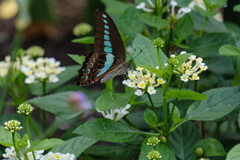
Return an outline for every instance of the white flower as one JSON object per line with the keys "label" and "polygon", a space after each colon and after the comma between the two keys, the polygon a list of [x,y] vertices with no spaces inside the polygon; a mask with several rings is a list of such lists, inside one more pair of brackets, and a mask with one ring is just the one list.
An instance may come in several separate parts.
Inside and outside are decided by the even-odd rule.
{"label": "white flower", "polygon": [[48,81],[54,83],[58,82],[59,80],[59,78],[55,75],[53,74],[49,76]]}
{"label": "white flower", "polygon": [[184,74],[180,77],[182,81],[187,82],[189,77],[188,75]]}
{"label": "white flower", "polygon": [[199,74],[194,73],[192,76],[191,80],[199,80],[200,79],[198,75]]}
{"label": "white flower", "polygon": [[185,15],[186,14],[192,11],[191,10],[191,9],[187,7],[183,7],[185,8],[180,8],[177,13],[176,18],[179,19]]}
{"label": "white flower", "polygon": [[153,87],[148,87],[147,93],[148,92],[150,94],[155,94],[156,92],[155,88]]}
{"label": "white flower", "polygon": [[68,153],[64,154],[62,153],[57,153],[49,152],[49,153],[43,156],[40,160],[75,160],[75,155],[73,154]]}
{"label": "white flower", "polygon": [[186,54],[188,52],[184,51],[182,51],[181,50],[180,55],[182,54]]}
{"label": "white flower", "polygon": [[102,114],[104,117],[105,118],[112,120],[117,121],[121,119],[130,112],[128,111],[127,111],[131,106],[132,105],[128,104],[124,107],[119,109],[114,109],[107,111],[101,111],[97,109],[98,112],[102,113]]}
{"label": "white flower", "polygon": [[30,84],[35,82],[35,77],[32,75],[31,75],[27,77],[24,82],[27,84]]}
{"label": "white flower", "polygon": [[161,78],[158,78],[157,81],[158,84],[164,84],[166,81]]}
{"label": "white flower", "polygon": [[171,0],[170,5],[176,7],[178,4],[175,0]]}
{"label": "white flower", "polygon": [[145,89],[146,85],[147,84],[143,81],[142,80],[139,84],[138,82],[138,88]]}
{"label": "white flower", "polygon": [[35,72],[35,76],[38,78],[42,79],[42,80],[46,78],[46,76],[47,76],[45,72],[41,71],[36,73]]}
{"label": "white flower", "polygon": [[140,9],[146,12],[153,12],[153,10],[148,8],[146,8],[146,4],[143,2],[140,3],[140,4],[136,6],[136,9]]}
{"label": "white flower", "polygon": [[141,90],[139,89],[135,91],[135,94],[138,96],[140,96],[144,94],[145,93]]}
{"label": "white flower", "polygon": [[175,57],[176,57],[176,56],[172,54],[172,55],[169,56],[173,58]]}

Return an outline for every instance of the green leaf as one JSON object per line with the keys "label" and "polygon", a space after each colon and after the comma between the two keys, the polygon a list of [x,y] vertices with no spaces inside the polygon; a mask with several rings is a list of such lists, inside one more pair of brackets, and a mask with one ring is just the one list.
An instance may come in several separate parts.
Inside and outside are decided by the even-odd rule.
{"label": "green leaf", "polygon": [[145,13],[143,14],[142,14],[139,16],[142,22],[143,22],[148,25],[152,27],[156,27],[159,31],[160,30],[169,26],[169,21],[156,16]]}
{"label": "green leaf", "polygon": [[86,37],[85,37],[72,40],[71,42],[76,43],[90,44],[93,44],[94,42],[94,37],[88,37],[90,36]]}
{"label": "green leaf", "polygon": [[182,99],[199,100],[203,100],[206,99],[207,96],[203,94],[192,91],[184,90],[180,90],[174,89],[169,91],[168,91],[165,96],[165,99],[175,98]]}
{"label": "green leaf", "polygon": [[85,56],[81,56],[73,54],[68,54],[69,57],[79,64],[82,65],[85,59]]}
{"label": "green leaf", "polygon": [[175,130],[175,131],[171,133],[170,138],[170,142],[171,140],[173,150],[176,156],[180,159],[189,159],[189,157],[191,157],[194,151],[194,147],[197,142],[198,141],[200,140],[200,136],[196,128],[192,123],[193,122],[186,122]]}
{"label": "green leaf", "polygon": [[92,139],[87,137],[81,136],[77,136],[79,137],[75,137],[66,141],[65,142],[65,143],[55,147],[50,151],[52,152],[69,153],[73,154],[77,157],[79,157],[80,154],[95,143],[98,142],[94,139]]}
{"label": "green leaf", "polygon": [[141,20],[140,21],[138,14],[139,16],[140,11],[135,8],[135,6],[130,6],[132,7],[127,8],[124,12],[119,19],[119,28],[124,34],[127,38],[131,38],[135,36],[136,33],[141,33],[144,28],[144,26]]}
{"label": "green leaf", "polygon": [[206,95],[207,95],[207,99],[193,103],[189,108],[187,112],[186,119],[193,120],[197,120],[206,121],[218,119],[226,115],[236,108],[240,103],[240,98],[239,100],[240,94],[240,86],[235,86],[237,87],[228,87],[213,89],[212,89],[202,93]]}
{"label": "green leaf", "polygon": [[159,160],[176,160],[174,155],[170,149],[168,148],[166,144],[160,143],[155,146],[155,147],[147,145],[147,139],[149,138],[146,138],[142,143],[141,150],[139,158],[139,160],[150,160],[147,157],[148,153],[153,150],[157,150],[160,154],[163,157]]}
{"label": "green leaf", "polygon": [[[58,75],[59,79],[59,81],[55,83],[46,83],[46,92],[48,93],[56,89],[57,89],[65,83],[70,80],[77,75],[78,72],[77,71],[82,67],[78,65],[73,65],[75,66],[67,66],[65,70],[66,71],[64,71]],[[43,95],[43,84],[41,83],[37,83],[29,85],[31,94],[36,95]]]}
{"label": "green leaf", "polygon": [[4,146],[13,146],[12,137],[12,133],[8,131],[5,130],[3,126],[0,126],[0,144]]}
{"label": "green leaf", "polygon": [[227,0],[205,0],[204,2],[207,7],[211,10],[214,10],[218,8],[223,7],[227,2]]}
{"label": "green leaf", "polygon": [[[162,88],[156,88],[157,91],[155,92],[158,94],[155,94],[151,95],[152,100],[155,107],[159,107],[163,105],[163,96],[158,96],[164,94],[162,92]],[[151,106],[151,104],[147,95],[145,93],[142,97],[143,101],[144,101],[148,104],[147,105]]]}
{"label": "green leaf", "polygon": [[172,113],[172,110],[173,110],[172,116],[172,121],[173,119],[174,125],[173,124],[172,128],[176,127],[174,126],[181,122],[185,120],[183,119],[182,119],[178,108],[176,107],[174,107],[174,111],[173,109],[173,105],[171,102],[169,105],[169,109]]}
{"label": "green leaf", "polygon": [[129,3],[125,3],[118,0],[101,0],[102,4],[103,2],[106,7],[106,12],[110,14],[112,14],[119,15],[119,16],[123,14],[125,10],[131,6],[133,6],[133,5]]}
{"label": "green leaf", "polygon": [[153,111],[149,109],[147,109],[146,111],[145,109],[144,115],[144,119],[146,122],[147,123],[152,126],[156,126],[157,122],[158,122],[158,118],[154,111]]}
{"label": "green leaf", "polygon": [[222,45],[229,44],[234,44],[235,42],[233,38],[230,34],[226,33],[211,33],[201,36],[201,37],[194,40],[189,43],[190,48],[193,53],[202,57],[206,57],[213,56],[218,54],[218,50]]}
{"label": "green leaf", "polygon": [[189,15],[185,15],[185,16],[181,18],[174,29],[175,29],[174,32],[178,38],[182,38],[184,39],[190,35],[191,35],[193,30],[194,24],[193,26],[193,21]]}
{"label": "green leaf", "polygon": [[153,73],[154,73],[159,76],[162,77],[163,77],[163,73],[164,73],[163,69],[157,69],[154,67],[150,65],[139,64],[138,67],[141,67],[146,69],[152,72]]}
{"label": "green leaf", "polygon": [[234,46],[232,45],[226,45],[222,46],[219,50],[219,54],[221,55],[228,56],[240,56],[240,50]]}
{"label": "green leaf", "polygon": [[203,16],[206,17],[211,17],[217,14],[219,12],[214,11],[210,11],[203,9],[202,8],[198,6],[194,6],[194,7],[196,10],[197,11]]}
{"label": "green leaf", "polygon": [[113,109],[118,109],[124,107],[128,104],[131,97],[132,96],[128,93],[120,93],[106,92],[108,93],[104,93],[99,97],[97,98],[96,103],[96,107],[101,111],[107,111]]}
{"label": "green leaf", "polygon": [[205,156],[226,156],[226,154],[225,150],[223,146],[217,139],[211,138],[206,138],[202,140],[201,140],[197,143],[195,148],[199,148],[198,147],[202,148]]}
{"label": "green leaf", "polygon": [[173,70],[175,70],[180,67],[183,63],[187,61],[188,59],[192,54],[190,53],[184,53],[186,54],[181,54],[176,56],[175,59],[179,60],[178,61],[178,62],[173,68]]}
{"label": "green leaf", "polygon": [[[157,50],[153,45],[151,40],[144,36],[140,34],[137,34],[137,35],[133,42],[133,47],[136,51],[134,52],[133,57],[137,56],[134,60],[134,61],[137,66],[140,65],[146,65],[154,67],[158,66],[158,63]],[[160,50],[160,54],[161,66],[159,67],[163,66],[163,64],[167,62],[167,58],[165,54]]]}
{"label": "green leaf", "polygon": [[239,160],[240,154],[239,150],[240,152],[240,144],[239,144],[237,145],[236,145],[229,151],[227,155],[226,160]]}
{"label": "green leaf", "polygon": [[69,105],[69,101],[68,99],[70,94],[74,92],[63,92],[61,93],[53,94],[41,97],[38,97],[28,100],[28,103],[31,103],[44,110],[50,112],[63,119],[70,119],[79,115],[82,112],[77,112],[71,109]]}
{"label": "green leaf", "polygon": [[92,120],[91,120],[78,127],[74,132],[75,133],[88,137],[100,140],[111,142],[126,142],[133,141],[141,132],[131,127],[126,124],[121,122],[117,122],[106,119],[100,118]]}
{"label": "green leaf", "polygon": [[30,146],[29,151],[43,150],[47,150],[57,146],[61,145],[65,143],[66,142],[60,139],[52,138],[50,139],[45,139],[42,141],[33,141],[31,144],[31,148]]}
{"label": "green leaf", "polygon": [[233,9],[233,11],[238,12],[240,12],[240,4],[236,5],[235,5]]}

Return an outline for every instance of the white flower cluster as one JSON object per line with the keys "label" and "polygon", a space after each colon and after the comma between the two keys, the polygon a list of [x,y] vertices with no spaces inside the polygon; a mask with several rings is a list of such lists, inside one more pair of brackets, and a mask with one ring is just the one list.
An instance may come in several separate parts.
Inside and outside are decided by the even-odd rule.
{"label": "white flower cluster", "polygon": [[[5,153],[2,155],[4,159],[2,160],[19,160],[15,151],[14,147],[10,147],[5,149]],[[43,156],[42,153],[43,155],[44,150],[39,150],[41,151],[34,151],[34,153],[36,160],[40,160]],[[32,152],[28,152],[27,155],[29,160],[34,160],[34,158],[32,154]],[[24,160],[24,156],[22,155],[20,156],[21,160]]]}
{"label": "white flower cluster", "polygon": [[[146,3],[144,2],[142,2],[136,6],[136,9],[140,9],[146,12],[153,12],[154,10],[146,7]],[[151,8],[155,8],[155,6],[152,2],[151,0],[148,0],[148,4],[149,3]]]}
{"label": "white flower cluster", "polygon": [[127,111],[131,106],[132,105],[128,104],[126,106],[119,109],[114,109],[107,111],[101,111],[97,109],[97,111],[101,113],[104,117],[105,118],[112,120],[117,121],[121,119],[130,112],[128,111]]}
{"label": "white flower cluster", "polygon": [[65,67],[60,67],[60,62],[55,60],[55,58],[46,58],[40,57],[35,60],[31,59],[25,60],[27,61],[22,61],[21,71],[28,77],[25,79],[25,83],[28,84],[39,82],[50,82],[54,83],[58,81],[60,79],[56,76],[65,70]]}
{"label": "white flower cluster", "polygon": [[157,87],[160,85],[165,83],[167,81],[163,80],[160,76],[159,78],[155,75],[157,74],[152,73],[148,70],[137,66],[136,71],[130,70],[128,71],[128,75],[129,79],[123,81],[123,84],[128,86],[129,87],[137,89],[135,93],[135,94],[139,96],[143,95],[146,91],[150,94],[155,94],[156,92],[155,87]]}
{"label": "white flower cluster", "polygon": [[171,14],[172,16],[177,18],[178,19],[179,19],[185,15],[187,13],[191,12],[191,9],[187,7],[180,8],[177,12],[177,15],[175,12],[175,8],[178,4],[175,0],[171,0],[170,4],[171,8]]}
{"label": "white flower cluster", "polygon": [[[50,152],[45,155],[43,155],[44,151],[45,150],[41,150],[39,151],[34,151],[34,153],[36,160],[75,160],[75,156],[74,154],[66,153],[68,154],[56,153]],[[2,155],[4,159],[2,160],[19,160],[15,151],[14,147],[10,147],[5,149],[5,153]],[[30,160],[34,160],[34,158],[32,154],[32,152],[28,152],[27,155],[28,159]],[[24,157],[24,155],[20,155],[21,160],[25,160]]]}
{"label": "white flower cluster", "polygon": [[197,58],[195,55],[191,55],[188,59],[188,61],[184,63],[178,68],[174,71],[176,73],[182,76],[180,77],[182,81],[187,82],[189,80],[198,80],[200,79],[198,75],[203,71],[206,71],[208,67],[202,61],[204,60],[200,57]]}

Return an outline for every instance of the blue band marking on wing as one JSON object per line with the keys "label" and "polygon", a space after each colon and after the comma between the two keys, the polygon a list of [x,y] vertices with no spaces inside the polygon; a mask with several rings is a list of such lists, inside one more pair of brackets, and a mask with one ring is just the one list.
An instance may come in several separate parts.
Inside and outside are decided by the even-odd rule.
{"label": "blue band marking on wing", "polygon": [[106,29],[109,29],[109,26],[108,25],[104,25],[105,30]]}
{"label": "blue band marking on wing", "polygon": [[110,34],[109,31],[105,30],[104,29],[104,33],[109,35]]}
{"label": "blue band marking on wing", "polygon": [[103,39],[104,37],[104,41],[105,40],[109,41],[110,39],[110,37],[108,35],[104,35]]}
{"label": "blue band marking on wing", "polygon": [[104,19],[103,22],[106,24],[108,24],[108,21]]}
{"label": "blue band marking on wing", "polygon": [[102,67],[101,71],[96,75],[99,76],[106,72],[108,68],[109,69],[111,67],[114,61],[114,56],[110,54],[107,54],[106,57],[106,61],[103,68]]}
{"label": "blue band marking on wing", "polygon": [[108,47],[104,47],[104,52],[111,53],[112,55],[112,48]]}
{"label": "blue band marking on wing", "polygon": [[107,15],[103,14],[102,17],[107,18]]}
{"label": "blue band marking on wing", "polygon": [[104,41],[104,45],[108,47],[112,47],[112,45],[110,41]]}

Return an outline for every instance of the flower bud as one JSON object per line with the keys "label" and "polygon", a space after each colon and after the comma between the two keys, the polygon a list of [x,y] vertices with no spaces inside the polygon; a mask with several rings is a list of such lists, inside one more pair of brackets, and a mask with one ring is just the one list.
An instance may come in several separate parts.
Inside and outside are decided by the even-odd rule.
{"label": "flower bud", "polygon": [[202,156],[204,151],[203,150],[203,149],[199,147],[199,149],[198,147],[195,151],[195,154],[198,156]]}
{"label": "flower bud", "polygon": [[81,23],[77,25],[76,25],[73,30],[73,34],[77,36],[82,36],[87,34],[92,31],[92,26],[86,23]]}
{"label": "flower bud", "polygon": [[173,66],[177,65],[179,62],[175,57],[171,57],[170,59],[169,57],[168,63],[172,65]]}
{"label": "flower bud", "polygon": [[45,51],[42,47],[38,46],[32,46],[26,50],[25,53],[27,55],[33,58],[35,58],[43,56]]}
{"label": "flower bud", "polygon": [[165,136],[161,135],[159,138],[160,142],[165,143],[167,142],[165,141],[167,141]]}
{"label": "flower bud", "polygon": [[150,160],[156,160],[162,158],[162,157],[158,151],[157,150],[153,150],[149,152],[148,153],[147,158]]}
{"label": "flower bud", "polygon": [[153,136],[151,137],[149,137],[146,144],[151,146],[155,146],[161,141],[157,138],[159,137]]}
{"label": "flower bud", "polygon": [[161,48],[165,46],[165,42],[164,39],[160,38],[157,38],[153,40],[153,43],[154,47],[159,48]]}
{"label": "flower bud", "polygon": [[33,110],[34,109],[31,104],[24,102],[26,103],[22,103],[18,108],[18,109],[17,113],[27,115],[29,115]]}
{"label": "flower bud", "polygon": [[13,132],[21,130],[23,127],[21,126],[21,122],[20,122],[16,120],[10,120],[10,121],[3,123],[5,124],[5,128],[4,126],[5,130],[9,131],[13,133]]}

